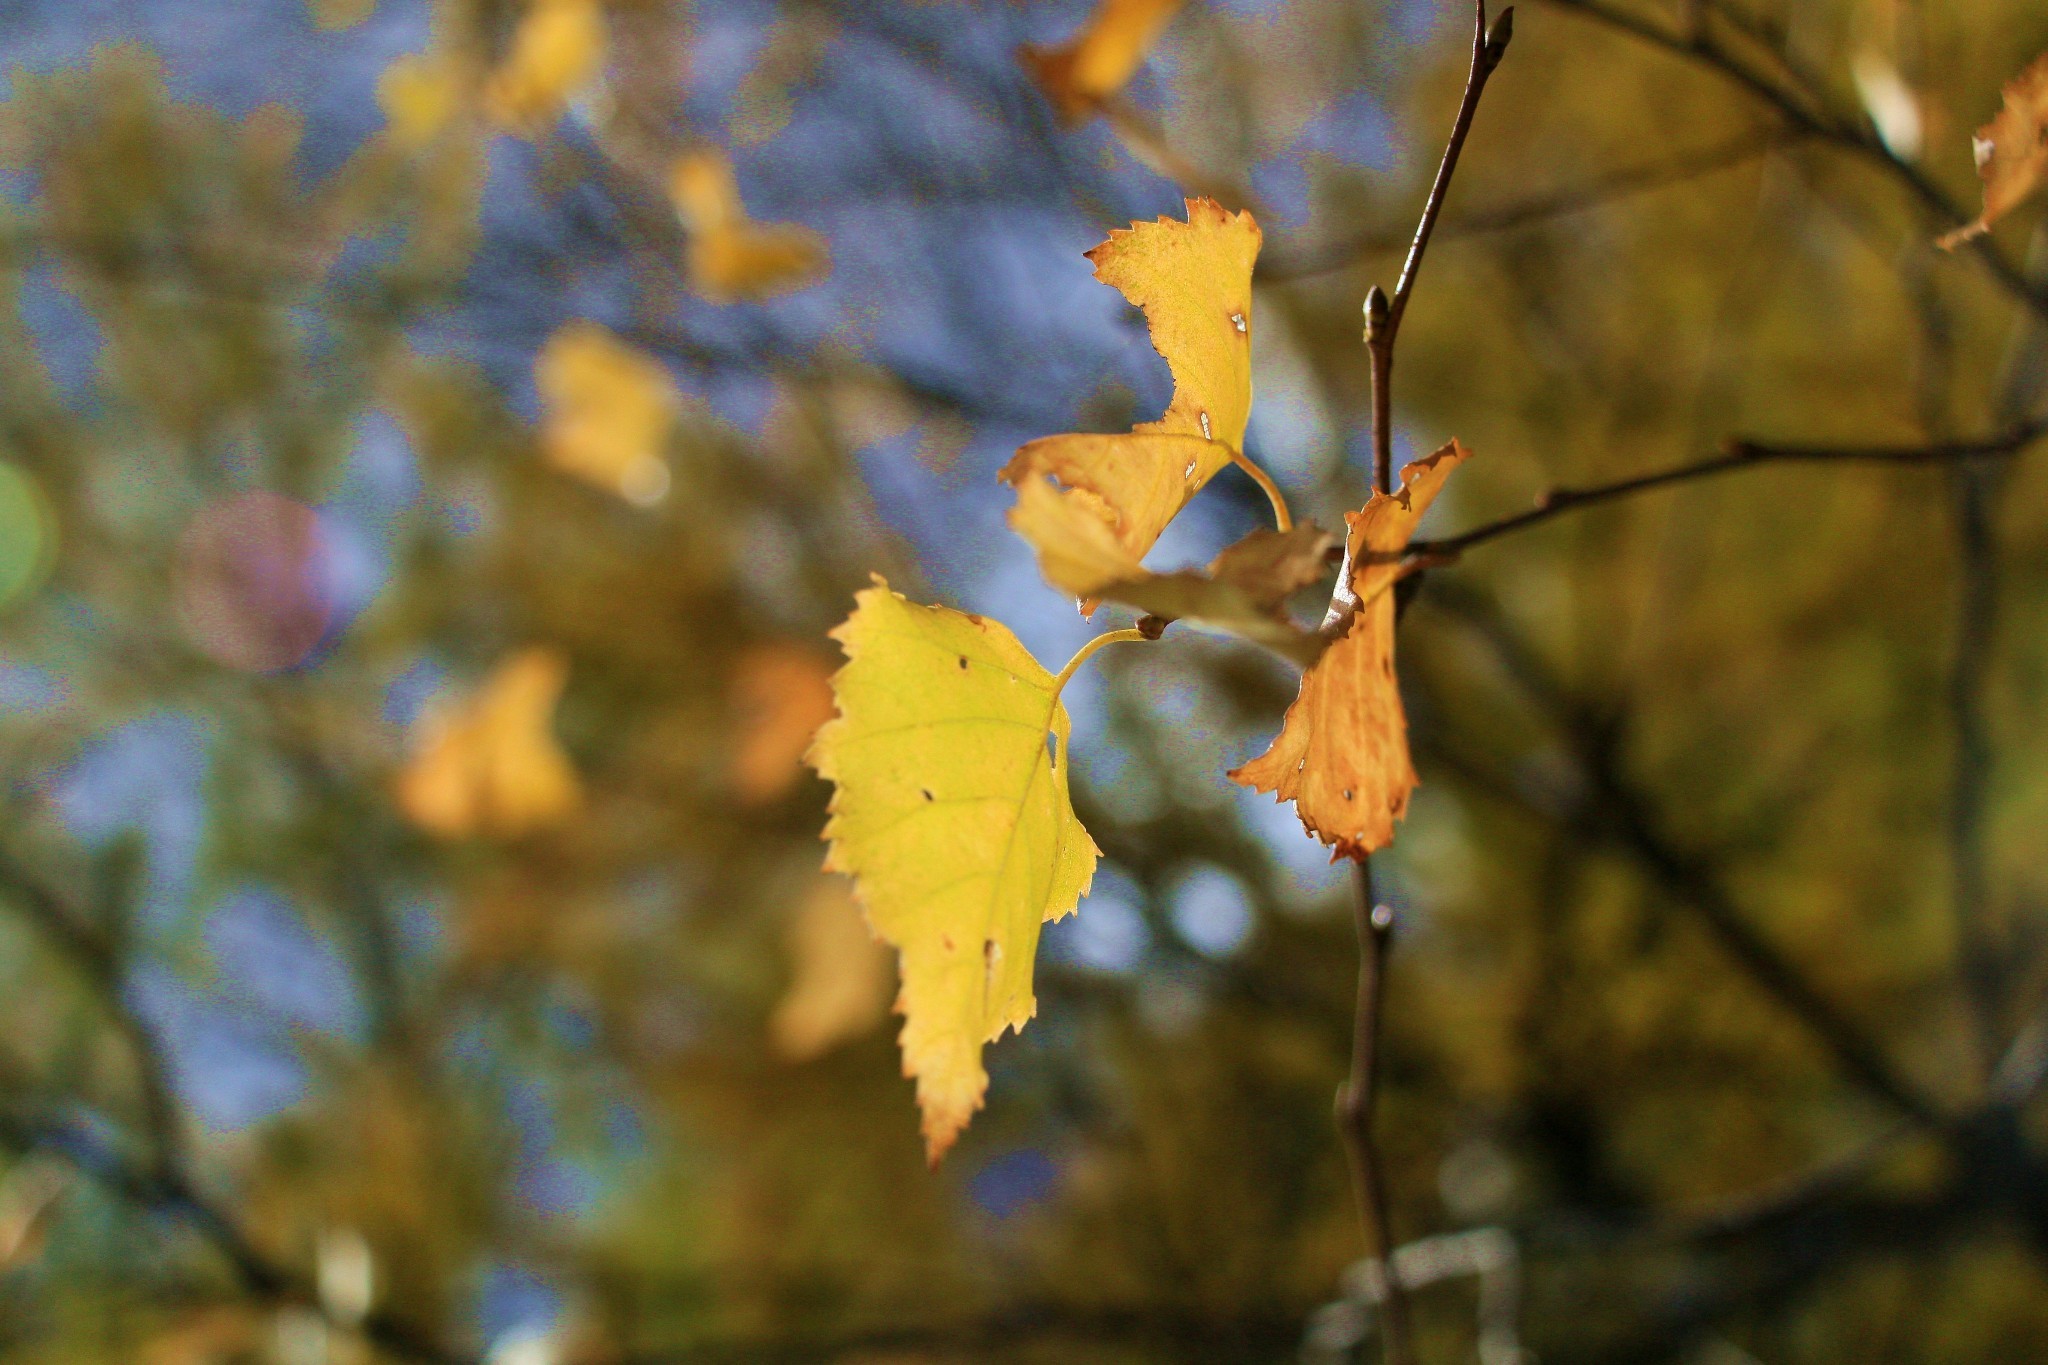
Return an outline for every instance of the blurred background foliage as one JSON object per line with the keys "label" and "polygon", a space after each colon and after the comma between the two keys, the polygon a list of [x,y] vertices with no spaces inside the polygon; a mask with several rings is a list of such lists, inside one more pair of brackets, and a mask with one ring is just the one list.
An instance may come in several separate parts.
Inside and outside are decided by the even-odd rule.
{"label": "blurred background foliage", "polygon": [[[1364,499],[1364,290],[1391,281],[1463,78],[1467,11],[1448,0],[1189,0],[1110,101],[1064,120],[1016,54],[1084,24],[1078,0],[159,0],[5,6],[0,329],[0,1358],[19,1362],[1266,1361],[1372,1358],[1349,1195],[1329,1108],[1349,1048],[1350,886],[1283,809],[1221,777],[1267,742],[1294,685],[1274,660],[1178,629],[1075,683],[1077,797],[1107,860],[1078,916],[1047,931],[1037,1021],[991,1050],[991,1104],[940,1171],[926,1173],[886,1011],[894,973],[819,867],[824,791],[797,760],[829,706],[830,628],[868,577],[998,616],[1055,665],[1092,629],[1038,580],[992,475],[1022,439],[1152,417],[1170,387],[1138,321],[1079,255],[1109,230],[1208,192],[1263,221],[1251,451],[1324,526]],[[1380,1123],[1401,1239],[1411,1268],[1485,1265],[1417,1291],[1426,1361],[2005,1362],[2048,1354],[2047,986],[2047,475],[2028,458],[1911,466],[1773,464],[1556,517],[1430,571],[1402,626],[1403,676],[1424,788],[1376,880],[1400,912]],[[2048,38],[2048,15],[2023,0],[1533,0],[1486,102],[1405,332],[1395,395],[1405,450],[1459,436],[1479,453],[1424,527],[1438,537],[1526,508],[1531,497],[1708,457],[1724,439],[1911,445],[1997,435],[2048,403],[2025,209],[1979,255],[1931,247],[1975,203],[1969,134]],[[1154,562],[1196,563],[1264,517],[1262,496],[1230,474],[1175,524]]]}

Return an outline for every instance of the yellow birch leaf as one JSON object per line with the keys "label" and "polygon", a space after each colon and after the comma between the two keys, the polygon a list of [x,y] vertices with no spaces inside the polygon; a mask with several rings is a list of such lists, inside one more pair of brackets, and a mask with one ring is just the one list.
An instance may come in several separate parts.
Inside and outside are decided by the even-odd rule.
{"label": "yellow birch leaf", "polygon": [[1204,571],[1148,572],[1120,544],[1103,521],[1055,491],[1045,479],[1030,479],[1018,487],[1018,502],[1009,515],[1010,526],[1038,549],[1040,571],[1047,581],[1078,598],[1116,601],[1166,621],[1187,620],[1218,628],[1267,647],[1306,668],[1315,662],[1330,642],[1320,633],[1302,629],[1287,617],[1283,605],[1293,593],[1324,577],[1333,537],[1311,524],[1298,525],[1286,532],[1256,530],[1223,551]]}
{"label": "yellow birch leaf", "polygon": [[912,604],[878,578],[857,596],[855,613],[834,632],[849,660],[832,680],[839,713],[819,733],[808,760],[835,786],[827,829],[829,870],[850,874],[874,931],[899,952],[904,1072],[915,1080],[928,1158],[936,1164],[982,1103],[987,1084],[981,1048],[1035,1014],[1031,975],[1041,924],[1071,912],[1091,882],[1099,852],[1073,811],[1068,786],[1069,717],[1058,699],[1058,683],[1001,623],[941,607]]}
{"label": "yellow birch leaf", "polygon": [[1945,251],[1987,232],[1994,223],[2033,194],[2048,175],[2048,54],[2042,55],[2005,85],[2002,107],[1996,118],[1977,132],[1972,142],[1979,172],[1984,185],[1982,214],[1976,221],[1943,236],[1937,243]]}
{"label": "yellow birch leaf", "polygon": [[431,708],[416,727],[413,757],[401,774],[396,795],[405,815],[430,833],[452,838],[478,833],[517,835],[561,821],[581,803],[581,789],[574,770],[551,731],[551,718],[567,680],[568,661],[557,651],[536,647],[522,650],[496,668],[475,695],[455,707]]}
{"label": "yellow birch leaf", "polygon": [[776,643],[750,647],[735,661],[730,686],[737,733],[729,773],[734,792],[744,804],[757,805],[780,798],[792,788],[803,771],[802,760],[818,729],[834,714],[830,670],[814,651],[792,644]]}
{"label": "yellow birch leaf", "polygon": [[826,876],[816,882],[790,922],[785,941],[791,964],[790,984],[769,1020],[770,1037],[778,1053],[789,1061],[808,1061],[870,1031],[887,1015],[895,983],[894,963],[888,948],[876,939],[844,879]]}
{"label": "yellow birch leaf", "polygon": [[459,118],[468,96],[469,82],[459,63],[445,54],[424,53],[404,55],[393,60],[379,76],[375,97],[393,140],[406,149],[417,149],[428,145]]}
{"label": "yellow birch leaf", "polygon": [[1071,124],[1088,116],[1130,80],[1186,0],[1103,0],[1087,25],[1070,42],[1052,49],[1024,48],[1019,56],[1064,119]]}
{"label": "yellow birch leaf", "polygon": [[1146,315],[1154,346],[1167,361],[1176,387],[1165,414],[1125,435],[1059,435],[1026,443],[1000,472],[1003,479],[1018,486],[1034,476],[1051,476],[1064,487],[1061,496],[1102,521],[1132,558],[1141,560],[1167,525],[1208,480],[1239,457],[1252,402],[1250,353],[1252,271],[1262,233],[1249,213],[1231,214],[1209,199],[1189,199],[1185,223],[1165,218],[1114,232],[1089,254],[1099,279],[1116,287]]}
{"label": "yellow birch leaf", "polygon": [[607,35],[601,0],[532,0],[513,35],[507,55],[484,89],[484,108],[501,127],[524,136],[539,136],[551,130],[577,95],[601,74],[606,59]]}
{"label": "yellow birch leaf", "polygon": [[1451,471],[1470,454],[1456,441],[1403,469],[1401,490],[1393,495],[1375,493],[1361,512],[1349,514],[1346,561],[1324,630],[1343,633],[1305,674],[1278,736],[1266,753],[1228,774],[1232,780],[1293,802],[1307,831],[1334,847],[1333,857],[1362,858],[1390,842],[1416,783],[1394,667],[1395,603],[1392,587],[1403,571],[1399,561],[1419,520]]}
{"label": "yellow birch leaf", "polygon": [[537,357],[534,377],[545,408],[541,436],[545,456],[553,466],[642,507],[660,501],[671,485],[665,450],[682,402],[672,378],[657,361],[622,342],[599,324],[578,320],[557,330]]}
{"label": "yellow birch leaf", "polygon": [[829,247],[821,234],[799,224],[757,224],[747,216],[730,162],[718,150],[706,148],[682,156],[671,168],[670,196],[689,235],[688,268],[694,288],[713,302],[765,297],[806,287],[822,276],[829,264]]}

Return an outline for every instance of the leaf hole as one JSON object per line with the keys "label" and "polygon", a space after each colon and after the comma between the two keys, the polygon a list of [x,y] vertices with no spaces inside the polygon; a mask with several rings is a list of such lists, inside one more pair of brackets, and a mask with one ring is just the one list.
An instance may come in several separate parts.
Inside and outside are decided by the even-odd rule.
{"label": "leaf hole", "polygon": [[[1204,439],[1213,440],[1210,415],[1204,411],[1199,414],[1199,424]],[[1194,468],[1191,463],[1190,472]]]}
{"label": "leaf hole", "polygon": [[1347,802],[1354,799],[1354,793],[1352,789],[1344,789],[1342,792],[1342,798]]}
{"label": "leaf hole", "polygon": [[1058,737],[1054,732],[1048,731],[1046,735],[1046,745],[1050,767],[1056,769],[1058,765]]}
{"label": "leaf hole", "polygon": [[964,671],[968,669],[969,665],[968,660],[965,656],[959,656],[958,661],[959,668]]}
{"label": "leaf hole", "polygon": [[1241,334],[1246,334],[1248,329],[1246,317],[1241,313],[1235,312],[1230,315],[1230,320],[1237,332]]}

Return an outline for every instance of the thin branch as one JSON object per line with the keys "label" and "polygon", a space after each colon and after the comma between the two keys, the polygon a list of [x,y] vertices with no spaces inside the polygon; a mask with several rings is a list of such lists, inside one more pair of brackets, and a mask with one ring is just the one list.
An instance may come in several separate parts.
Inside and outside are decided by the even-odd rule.
{"label": "thin branch", "polygon": [[1741,440],[1731,441],[1720,456],[1606,484],[1577,489],[1559,488],[1542,495],[1533,509],[1436,540],[1415,540],[1408,549],[1411,556],[1446,563],[1469,549],[1570,512],[1664,487],[1772,464],[1821,463],[1858,463],[1900,466],[1935,466],[2014,457],[2048,434],[2048,415],[2031,419],[2002,434],[1974,440],[1915,445],[1832,446],[1815,445],[1773,445]]}
{"label": "thin branch", "polygon": [[1366,1236],[1367,1254],[1383,1276],[1385,1290],[1380,1307],[1387,1365],[1407,1365],[1414,1359],[1405,1297],[1395,1270],[1387,1190],[1373,1133],[1384,975],[1394,930],[1394,917],[1389,906],[1374,903],[1370,866],[1362,859],[1355,864],[1354,913],[1360,956],[1354,1019],[1352,1060],[1349,1076],[1336,1097],[1336,1121],[1346,1143],[1360,1222]]}
{"label": "thin branch", "polygon": [[138,1168],[90,1137],[77,1124],[15,1105],[0,1108],[0,1145],[21,1153],[46,1152],[57,1156],[123,1202],[182,1225],[200,1236],[227,1264],[243,1292],[251,1298],[276,1307],[292,1306],[312,1310],[337,1331],[357,1334],[384,1352],[425,1365],[473,1365],[473,1357],[445,1348],[405,1322],[377,1312],[357,1322],[347,1322],[328,1312],[311,1280],[275,1265],[250,1240],[228,1213],[212,1203],[176,1170]]}
{"label": "thin branch", "polygon": [[[1967,211],[1920,170],[1887,147],[1865,118],[1848,118],[1827,110],[1822,92],[1813,88],[1811,75],[1797,68],[1787,71],[1801,86],[1791,91],[1743,61],[1712,37],[1704,24],[1689,32],[1675,32],[1596,0],[1545,0],[1553,8],[1587,18],[1696,64],[1743,88],[1778,112],[1792,127],[1875,165],[1911,194],[1944,229],[1974,220],[1977,215]],[[2044,318],[2048,318],[2048,294],[2037,288],[1984,237],[1971,243],[1972,251],[2003,290]],[[1700,11],[1740,28],[1726,10],[1705,0]]]}
{"label": "thin branch", "polygon": [[[1797,130],[1775,130],[1759,135],[1745,135],[1709,149],[1655,163],[1618,168],[1590,179],[1586,184],[1561,189],[1442,221],[1435,234],[1439,241],[1509,230],[1554,218],[1593,210],[1619,199],[1693,180],[1742,165],[1798,141],[1804,134]],[[1284,249],[1261,261],[1255,274],[1261,282],[1282,282],[1328,273],[1351,266],[1368,257],[1401,249],[1413,240],[1407,233],[1375,233],[1290,256]]]}
{"label": "thin branch", "polygon": [[1438,592],[1429,599],[1469,625],[1501,661],[1507,673],[1573,745],[1587,788],[1594,831],[1630,855],[1672,901],[1690,911],[1752,982],[1802,1024],[1835,1060],[1842,1073],[1868,1094],[1917,1123],[1943,1130],[1950,1122],[1941,1107],[1897,1071],[1884,1051],[1809,981],[1801,970],[1752,926],[1721,879],[1703,860],[1685,851],[1664,832],[1652,802],[1627,779],[1618,760],[1615,728],[1598,720],[1555,679],[1522,640],[1488,605],[1472,595]]}

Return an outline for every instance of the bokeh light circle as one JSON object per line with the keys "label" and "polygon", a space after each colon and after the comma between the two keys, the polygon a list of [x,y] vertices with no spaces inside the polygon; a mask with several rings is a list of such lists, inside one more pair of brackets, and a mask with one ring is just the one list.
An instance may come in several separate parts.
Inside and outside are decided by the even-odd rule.
{"label": "bokeh light circle", "polygon": [[301,664],[320,642],[334,611],[323,573],[327,547],[318,514],[309,506],[273,492],[247,492],[210,504],[195,515],[180,536],[174,570],[174,598],[180,623],[192,645],[215,662],[250,672],[269,673]]}

